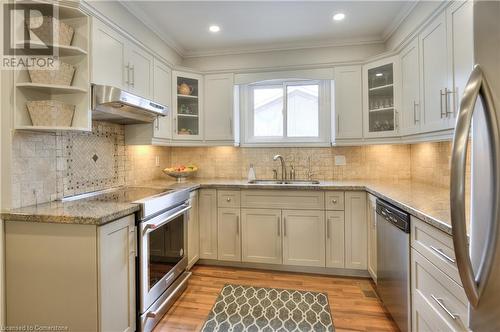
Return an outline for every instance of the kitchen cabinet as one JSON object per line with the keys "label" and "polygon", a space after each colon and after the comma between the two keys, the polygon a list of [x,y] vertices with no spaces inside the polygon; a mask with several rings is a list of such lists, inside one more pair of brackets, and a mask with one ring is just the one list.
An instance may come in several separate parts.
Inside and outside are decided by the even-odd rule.
{"label": "kitchen cabinet", "polygon": [[399,60],[397,56],[393,56],[367,64],[363,68],[363,78],[364,82],[363,86],[364,127],[364,137],[389,137],[396,136],[399,131],[399,93],[400,85],[399,74],[400,76]]}
{"label": "kitchen cabinet", "polygon": [[104,23],[94,18],[92,22],[92,82],[98,84],[109,85],[117,87],[146,98],[153,98],[153,56],[148,52],[137,45]]}
{"label": "kitchen cabinet", "polygon": [[325,267],[325,216],[323,211],[291,210],[282,210],[283,236],[283,264],[289,265],[312,266]]}
{"label": "kitchen cabinet", "polygon": [[367,237],[366,214],[366,192],[362,191],[345,191],[345,198],[345,268],[367,270]]}
{"label": "kitchen cabinet", "polygon": [[443,12],[432,21],[420,34],[420,43],[421,79],[422,107],[421,111],[422,119],[421,125],[424,132],[427,132],[445,129],[449,127],[448,115],[445,103],[447,96],[448,77],[447,48],[446,14]]}
{"label": "kitchen cabinet", "polygon": [[368,271],[372,278],[376,283],[377,279],[377,230],[376,197],[370,194],[367,194],[367,217],[368,251],[367,261],[368,267]]}
{"label": "kitchen cabinet", "polygon": [[5,223],[5,241],[6,325],[15,326],[27,326],[56,324],[60,326],[67,326],[70,331],[114,331],[131,332],[136,330],[136,287],[135,272],[136,246],[135,215],[129,215],[101,226],[74,224],[22,222],[10,221]]}
{"label": "kitchen cabinet", "polygon": [[453,127],[463,93],[470,74],[473,68],[474,62],[473,21],[473,1],[453,1],[446,10],[446,14],[448,47],[448,84],[447,105],[450,122],[448,127]]}
{"label": "kitchen cabinet", "polygon": [[198,261],[199,257],[200,234],[199,233],[199,220],[198,197],[198,191],[194,191],[190,193],[190,203],[191,209],[188,214],[188,221],[187,225],[188,233],[188,245],[187,243],[188,251],[188,270]]}
{"label": "kitchen cabinet", "polygon": [[184,72],[174,71],[172,75],[173,79],[172,83],[173,99],[172,107],[173,111],[173,129],[174,127],[173,138],[176,140],[199,141],[203,140],[203,77],[197,74]]}
{"label": "kitchen cabinet", "polygon": [[136,291],[136,270],[135,261],[137,249],[136,243],[135,220],[133,215],[105,225],[99,228],[99,288],[101,291],[99,297],[100,309],[100,331],[116,331],[131,332],[135,331],[136,319],[136,305],[135,301]]}
{"label": "kitchen cabinet", "polygon": [[242,209],[241,214],[242,244],[241,242],[242,252],[242,262],[258,263],[282,264],[282,251],[281,210],[275,209]]}
{"label": "kitchen cabinet", "polygon": [[361,139],[363,136],[363,117],[362,100],[363,96],[362,91],[362,66],[342,66],[334,68],[334,91],[333,95],[335,108],[334,109],[335,115],[333,119],[334,124],[332,132],[334,133],[333,141],[341,139]]}
{"label": "kitchen cabinet", "polygon": [[339,268],[344,268],[344,248],[345,244],[344,237],[344,228],[345,226],[344,211],[327,211],[326,214],[326,267]]}
{"label": "kitchen cabinet", "polygon": [[401,128],[401,134],[406,135],[415,134],[419,133],[421,116],[420,111],[420,80],[419,47],[418,38],[414,38],[400,53],[401,61],[401,97],[402,95],[401,112],[402,121]]}
{"label": "kitchen cabinet", "polygon": [[199,192],[199,199],[198,203],[199,209],[199,217],[200,259],[218,259],[217,249],[218,251],[217,237],[218,233],[217,224],[217,193],[215,189],[201,189]]}
{"label": "kitchen cabinet", "polygon": [[240,212],[240,208],[219,208],[218,211],[218,252],[218,260],[227,261],[241,261],[241,235]]}
{"label": "kitchen cabinet", "polygon": [[168,112],[166,116],[158,116],[153,123],[125,125],[125,143],[128,145],[166,145],[170,143],[172,138],[172,104],[171,95],[172,73],[170,68],[159,59],[153,58],[153,65],[154,70],[153,75],[153,100],[163,105],[168,106]]}
{"label": "kitchen cabinet", "polygon": [[96,84],[109,85],[128,90],[128,85],[125,78],[128,74],[126,66],[127,66],[126,56],[127,50],[127,41],[125,37],[104,23],[94,17],[92,20],[92,75],[91,81]]}
{"label": "kitchen cabinet", "polygon": [[214,75],[204,75],[204,83],[205,89],[204,98],[204,137],[206,141],[223,141],[234,142],[234,117],[233,113],[234,99],[234,81],[233,74],[214,74]]}

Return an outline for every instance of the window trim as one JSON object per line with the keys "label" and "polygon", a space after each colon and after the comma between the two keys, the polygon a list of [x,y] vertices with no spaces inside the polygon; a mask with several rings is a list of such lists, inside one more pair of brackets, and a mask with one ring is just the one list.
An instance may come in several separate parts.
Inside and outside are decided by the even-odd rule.
{"label": "window trim", "polygon": [[[330,80],[322,80],[287,79],[283,80],[276,80],[264,81],[241,86],[241,107],[244,113],[242,120],[242,146],[331,146],[330,125],[331,103],[331,84]],[[254,136],[253,92],[255,88],[278,86],[283,88],[283,101],[284,105],[283,110],[287,109],[287,101],[286,86],[307,85],[311,85],[315,84],[319,85],[318,98],[318,136],[310,137],[287,137],[287,111],[283,115],[283,136]]]}

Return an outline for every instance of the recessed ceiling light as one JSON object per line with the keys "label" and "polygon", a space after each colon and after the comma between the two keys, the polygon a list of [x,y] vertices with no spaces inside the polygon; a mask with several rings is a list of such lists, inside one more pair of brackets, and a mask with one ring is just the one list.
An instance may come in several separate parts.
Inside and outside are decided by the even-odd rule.
{"label": "recessed ceiling light", "polygon": [[221,31],[220,26],[216,25],[213,25],[209,26],[209,31],[213,33],[216,33],[220,31],[220,29]]}
{"label": "recessed ceiling light", "polygon": [[383,75],[383,73],[376,73],[375,76],[380,77],[384,76]]}
{"label": "recessed ceiling light", "polygon": [[333,19],[333,20],[337,21],[341,21],[341,20],[345,19],[345,14],[343,13],[336,13],[338,14],[334,14]]}

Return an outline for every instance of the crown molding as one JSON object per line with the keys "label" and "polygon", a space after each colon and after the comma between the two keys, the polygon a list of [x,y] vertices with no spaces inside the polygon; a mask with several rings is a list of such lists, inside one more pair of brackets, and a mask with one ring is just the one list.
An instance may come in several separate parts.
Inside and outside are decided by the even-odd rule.
{"label": "crown molding", "polygon": [[418,1],[410,1],[405,4],[404,7],[393,20],[389,26],[383,31],[382,36],[383,41],[385,42],[392,37],[392,36],[398,29],[401,25],[412,12],[419,2],[421,0],[416,0]]}
{"label": "crown molding", "polygon": [[165,35],[165,33],[161,32],[157,27],[150,23],[150,21],[147,16],[141,8],[134,3],[130,1],[122,0],[117,0],[127,11],[138,19],[143,24],[157,35],[157,36],[182,57],[185,57],[186,51],[180,44],[173,39]]}

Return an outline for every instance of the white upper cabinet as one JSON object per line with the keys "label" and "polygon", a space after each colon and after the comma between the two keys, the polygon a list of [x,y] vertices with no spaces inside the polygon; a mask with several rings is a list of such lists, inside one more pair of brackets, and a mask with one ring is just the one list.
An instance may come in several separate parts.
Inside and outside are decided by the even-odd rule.
{"label": "white upper cabinet", "polygon": [[126,67],[127,73],[126,77],[129,85],[129,91],[142,97],[149,98],[153,98],[153,56],[143,49],[129,42],[127,50],[127,63]]}
{"label": "white upper cabinet", "polygon": [[448,78],[448,85],[450,92],[447,97],[448,112],[450,120],[450,126],[454,126],[454,121],[458,111],[460,100],[464,92],[465,87],[474,64],[474,57],[473,50],[474,46],[473,37],[473,1],[455,1],[446,10],[447,18],[448,50],[449,73]]}
{"label": "white upper cabinet", "polygon": [[402,96],[401,113],[401,132],[403,135],[416,134],[420,129],[420,121],[421,117],[420,112],[420,93],[419,50],[418,38],[415,38],[403,49],[400,55],[401,59],[401,92]]}
{"label": "white upper cabinet", "polygon": [[174,130],[173,134],[173,138],[177,140],[191,140],[199,141],[203,140],[203,77],[198,74],[174,71],[173,74],[173,85],[172,89],[174,97],[173,100],[173,126]]}
{"label": "white upper cabinet", "polygon": [[153,136],[156,138],[165,139],[172,139],[172,116],[173,112],[171,98],[171,94],[172,90],[171,86],[172,80],[172,73],[169,67],[159,60],[155,58],[154,61],[154,71],[153,75],[154,79],[153,90],[153,99],[159,103],[168,106],[169,110],[168,114],[166,116],[157,118],[154,123],[154,132]]}
{"label": "white upper cabinet", "polygon": [[447,97],[446,92],[448,83],[447,62],[447,47],[446,16],[444,11],[426,27],[420,34],[421,74],[422,109],[421,110],[422,120],[421,124],[423,131],[427,132],[445,129],[448,127],[448,122],[445,101]]}
{"label": "white upper cabinet", "polygon": [[123,36],[105,24],[97,19],[93,17],[92,22],[92,83],[115,86],[119,88],[128,89],[128,85],[125,80],[127,74],[126,51],[127,40]]}
{"label": "white upper cabinet", "polygon": [[338,139],[359,139],[363,137],[362,84],[362,73],[361,66],[343,66],[334,68],[334,113],[333,122],[334,124],[332,132],[334,141]]}
{"label": "white upper cabinet", "polygon": [[234,118],[233,114],[234,98],[234,81],[233,74],[218,74],[214,75],[204,75],[205,95],[205,105],[204,109],[205,129],[205,140],[210,141],[234,141]]}
{"label": "white upper cabinet", "polygon": [[365,137],[387,137],[396,136],[399,131],[399,91],[400,87],[399,76],[399,58],[395,56],[373,62],[364,66],[363,72],[364,86],[363,92],[364,110],[364,133]]}

